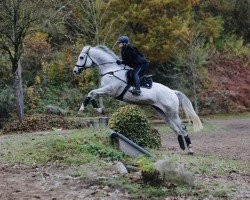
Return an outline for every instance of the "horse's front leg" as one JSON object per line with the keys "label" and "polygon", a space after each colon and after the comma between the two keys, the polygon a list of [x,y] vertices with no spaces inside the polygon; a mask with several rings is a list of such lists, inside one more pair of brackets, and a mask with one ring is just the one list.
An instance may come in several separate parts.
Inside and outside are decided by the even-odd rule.
{"label": "horse's front leg", "polygon": [[98,95],[103,95],[108,94],[108,88],[110,87],[103,87],[101,88],[100,88],[93,90],[92,91],[88,93],[87,97],[85,97],[81,106],[79,110],[79,112],[84,111],[86,106],[90,103],[91,103],[93,107],[97,112],[102,113],[104,108],[100,108],[97,103],[95,99],[95,96]]}

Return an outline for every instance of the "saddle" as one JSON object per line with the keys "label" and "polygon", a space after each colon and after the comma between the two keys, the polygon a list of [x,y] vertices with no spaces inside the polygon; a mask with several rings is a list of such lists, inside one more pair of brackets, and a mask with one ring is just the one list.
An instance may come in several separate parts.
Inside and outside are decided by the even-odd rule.
{"label": "saddle", "polygon": [[[144,76],[140,77],[140,87],[146,88],[148,89],[152,88],[153,83],[152,76],[153,75],[142,75]],[[134,86],[134,79],[132,74],[132,70],[129,70],[126,75],[127,79],[127,81],[128,85],[133,86]]]}
{"label": "saddle", "polygon": [[[134,86],[134,79],[132,75],[132,70],[129,70],[126,74],[127,79],[127,83],[126,87],[125,87],[120,95],[115,98],[118,100],[123,101],[123,97],[126,92],[128,91],[131,86]],[[141,77],[140,78],[140,87],[146,88],[148,89],[152,88],[153,83],[152,76],[153,75],[145,75]]]}

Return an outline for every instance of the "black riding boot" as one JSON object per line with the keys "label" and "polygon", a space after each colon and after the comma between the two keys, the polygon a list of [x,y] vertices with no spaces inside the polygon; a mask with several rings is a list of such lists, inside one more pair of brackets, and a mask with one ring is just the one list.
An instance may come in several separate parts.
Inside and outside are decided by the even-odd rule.
{"label": "black riding boot", "polygon": [[133,90],[132,91],[131,90],[132,94],[139,95],[141,93],[140,86],[140,79],[138,74],[136,73],[133,74],[134,82],[134,86],[135,86]]}

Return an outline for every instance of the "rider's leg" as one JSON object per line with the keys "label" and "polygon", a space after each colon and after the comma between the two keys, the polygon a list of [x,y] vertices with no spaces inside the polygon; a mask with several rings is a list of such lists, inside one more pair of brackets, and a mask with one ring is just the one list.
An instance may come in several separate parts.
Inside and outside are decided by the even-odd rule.
{"label": "rider's leg", "polygon": [[140,76],[148,67],[148,63],[143,63],[145,64],[142,64],[134,68],[132,72],[134,80],[134,84],[135,88],[134,92],[136,93],[140,93]]}
{"label": "rider's leg", "polygon": [[135,90],[140,91],[140,80],[139,75],[141,70],[141,66],[138,66],[134,68],[132,72],[134,80],[134,82]]}

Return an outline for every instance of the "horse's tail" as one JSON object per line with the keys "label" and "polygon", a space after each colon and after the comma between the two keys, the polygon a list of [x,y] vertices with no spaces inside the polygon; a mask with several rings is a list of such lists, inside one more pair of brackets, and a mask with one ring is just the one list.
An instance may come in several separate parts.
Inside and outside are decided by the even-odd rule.
{"label": "horse's tail", "polygon": [[191,117],[191,119],[193,123],[194,128],[194,132],[199,132],[203,127],[201,122],[198,116],[195,112],[191,102],[185,94],[179,91],[175,91],[175,92],[177,95],[180,102],[180,104],[182,107],[185,113],[188,118],[189,122]]}

